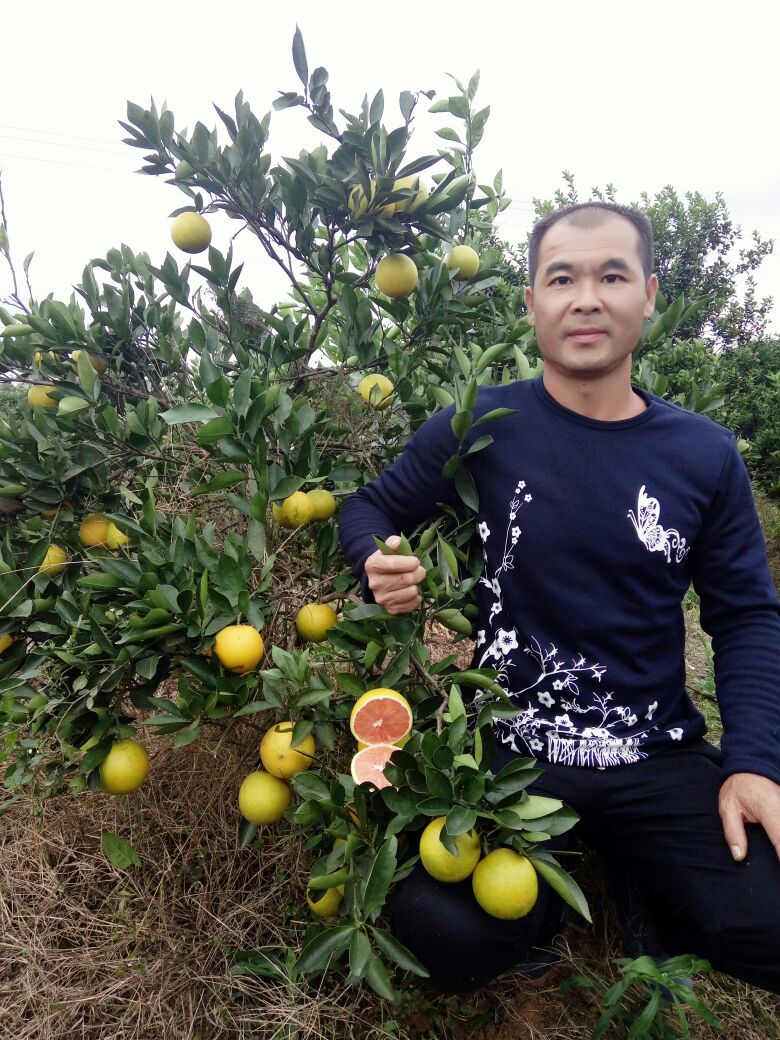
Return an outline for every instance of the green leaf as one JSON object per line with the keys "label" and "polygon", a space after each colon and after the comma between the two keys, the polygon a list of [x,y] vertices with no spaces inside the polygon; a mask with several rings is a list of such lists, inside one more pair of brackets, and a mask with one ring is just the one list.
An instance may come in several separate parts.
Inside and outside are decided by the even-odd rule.
{"label": "green leaf", "polygon": [[304,482],[304,478],[293,476],[286,476],[279,481],[271,492],[269,497],[273,501],[278,501],[288,497],[298,490]]}
{"label": "green leaf", "polygon": [[472,424],[473,414],[471,410],[461,410],[456,413],[451,420],[451,427],[454,434],[459,443],[462,443]]}
{"label": "green leaf", "polygon": [[563,802],[557,799],[532,794],[516,804],[505,808],[510,808],[513,813],[523,820],[535,820],[552,813],[563,808]]}
{"label": "green leaf", "polygon": [[493,441],[492,435],[484,435],[476,439],[467,450],[466,455],[474,454],[489,446]]}
{"label": "green leaf", "polygon": [[210,420],[201,428],[197,435],[197,441],[200,446],[208,446],[233,433],[233,426],[229,419],[219,415],[218,417]]}
{"label": "green leaf", "polygon": [[369,919],[375,918],[379,914],[383,907],[391,885],[396,867],[397,847],[397,839],[393,836],[385,841],[377,853],[371,866],[367,877],[363,907],[365,917]]}
{"label": "green leaf", "polygon": [[337,959],[349,945],[356,927],[352,923],[331,928],[327,928],[314,935],[304,946],[300,955],[294,965],[294,972],[299,973],[306,973],[321,969],[333,958]]}
{"label": "green leaf", "polygon": [[219,417],[218,413],[213,409],[205,405],[197,403],[189,403],[180,405],[161,413],[160,418],[169,425],[194,422],[206,422]]}
{"label": "green leaf", "polygon": [[111,832],[101,832],[101,843],[104,854],[111,865],[119,869],[125,869],[131,865],[140,866],[141,862],[135,849],[128,841]]}
{"label": "green leaf", "polygon": [[459,805],[455,805],[446,816],[446,822],[445,826],[448,833],[454,837],[468,832],[474,827],[477,818],[477,814],[476,810]]}
{"label": "green leaf", "polygon": [[100,391],[100,385],[96,371],[93,367],[91,361],[90,356],[87,351],[82,349],[79,354],[77,361],[77,370],[79,383],[89,398],[96,401]]}
{"label": "green leaf", "polygon": [[411,952],[390,933],[385,930],[372,926],[371,931],[378,947],[384,955],[397,964],[403,969],[411,972],[421,977],[429,977],[430,973]]}
{"label": "green leaf", "polygon": [[328,786],[320,776],[303,771],[294,775],[292,781],[292,785],[297,794],[303,798],[317,801],[330,803],[330,792]]}
{"label": "green leaf", "polygon": [[349,953],[350,978],[355,981],[360,980],[365,975],[371,956],[371,945],[367,935],[362,929],[356,929],[351,939]]}
{"label": "green leaf", "polygon": [[557,863],[549,853],[539,852],[528,856],[528,858],[540,874],[548,883],[570,906],[581,914],[588,922],[592,923],[591,915],[585,897],[576,881]]}
{"label": "green leaf", "polygon": [[357,698],[361,696],[365,692],[367,687],[364,682],[353,675],[349,673],[337,673],[336,678],[339,687],[348,695]]}
{"label": "green leaf", "polygon": [[299,28],[297,25],[293,39],[292,50],[293,63],[298,76],[306,89],[308,85],[308,67],[303,38]]}
{"label": "green leaf", "polygon": [[242,819],[239,828],[238,847],[241,849],[246,848],[254,839],[258,832],[258,825],[251,823],[246,819]]}
{"label": "green leaf", "polygon": [[392,1002],[396,1001],[396,995],[392,987],[387,970],[380,959],[376,956],[372,956],[367,969],[365,977],[367,983],[379,996]]}
{"label": "green leaf", "polygon": [[518,410],[516,409],[505,407],[498,407],[500,408],[493,409],[485,413],[475,420],[474,426],[482,425],[484,423],[512,414]]}
{"label": "green leaf", "polygon": [[475,374],[479,374],[494,363],[500,358],[512,350],[512,345],[508,343],[498,343],[487,348],[480,357],[474,368]]}
{"label": "green leaf", "polygon": [[195,720],[183,730],[179,731],[176,736],[174,742],[174,747],[180,747],[188,745],[198,739],[199,735],[199,720]]}
{"label": "green leaf", "polygon": [[436,135],[437,136],[445,140],[458,143],[461,143],[461,139],[454,129],[448,127],[444,127],[435,131]]}
{"label": "green leaf", "polygon": [[209,481],[194,488],[190,492],[190,497],[196,497],[234,486],[247,480],[248,478],[247,474],[237,470],[227,470],[218,474]]}
{"label": "green leaf", "polygon": [[452,721],[462,716],[466,715],[465,707],[459,690],[457,686],[453,685],[450,689],[448,697],[448,704],[450,717]]}
{"label": "green leaf", "polygon": [[472,631],[472,626],[470,621],[459,610],[448,608],[438,612],[434,615],[434,619],[450,630],[463,635],[471,635]]}
{"label": "green leaf", "polygon": [[60,415],[74,414],[81,411],[87,410],[92,407],[91,403],[83,398],[69,395],[60,399],[57,410]]}

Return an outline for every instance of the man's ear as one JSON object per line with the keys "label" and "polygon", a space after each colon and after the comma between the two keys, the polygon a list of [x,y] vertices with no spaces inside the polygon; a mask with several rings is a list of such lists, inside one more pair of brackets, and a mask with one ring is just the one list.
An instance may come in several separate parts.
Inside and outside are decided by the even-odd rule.
{"label": "man's ear", "polygon": [[531,287],[526,287],[525,292],[525,302],[528,312],[528,317],[531,325],[533,326],[535,321],[533,313],[533,291]]}
{"label": "man's ear", "polygon": [[659,289],[659,284],[657,276],[654,272],[647,280],[646,287],[646,302],[643,315],[647,318],[651,318],[654,312],[656,296]]}

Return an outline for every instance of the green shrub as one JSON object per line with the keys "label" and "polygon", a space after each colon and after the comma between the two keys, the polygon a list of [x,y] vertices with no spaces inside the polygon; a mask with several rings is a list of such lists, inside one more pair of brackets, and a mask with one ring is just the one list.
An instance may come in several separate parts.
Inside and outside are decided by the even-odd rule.
{"label": "green shrub", "polygon": [[765,340],[734,348],[719,355],[717,361],[718,379],[724,386],[725,405],[721,412],[720,421],[750,442],[750,448],[745,457],[753,479],[759,488],[773,495],[780,495],[780,340]]}

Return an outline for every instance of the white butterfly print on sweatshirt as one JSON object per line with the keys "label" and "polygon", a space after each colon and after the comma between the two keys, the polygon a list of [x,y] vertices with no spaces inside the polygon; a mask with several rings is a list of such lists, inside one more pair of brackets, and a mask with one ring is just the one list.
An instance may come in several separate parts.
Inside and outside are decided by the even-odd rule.
{"label": "white butterfly print on sweatshirt", "polygon": [[660,514],[660,504],[658,499],[646,495],[646,486],[642,485],[638,494],[637,517],[631,509],[626,514],[631,520],[640,540],[650,552],[664,552],[667,562],[671,562],[671,550],[675,548],[675,559],[679,564],[688,552],[690,547],[686,545],[686,539],[674,528],[665,529],[658,522]]}

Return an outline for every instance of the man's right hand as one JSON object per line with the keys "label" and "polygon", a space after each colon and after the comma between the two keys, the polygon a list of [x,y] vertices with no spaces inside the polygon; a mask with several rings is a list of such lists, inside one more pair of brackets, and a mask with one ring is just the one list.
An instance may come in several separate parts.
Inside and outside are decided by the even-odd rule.
{"label": "man's right hand", "polygon": [[[424,579],[427,573],[415,556],[387,555],[378,550],[367,558],[364,567],[368,580],[368,584],[376,603],[384,607],[389,614],[405,614],[413,611],[423,602],[417,584]],[[400,536],[394,535],[386,538],[386,544],[394,550],[400,546]]]}

